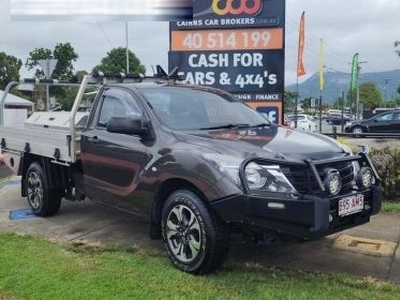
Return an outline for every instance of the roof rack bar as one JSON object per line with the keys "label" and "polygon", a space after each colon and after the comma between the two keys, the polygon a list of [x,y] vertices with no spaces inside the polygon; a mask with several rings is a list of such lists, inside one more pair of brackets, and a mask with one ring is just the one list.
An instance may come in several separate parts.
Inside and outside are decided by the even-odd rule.
{"label": "roof rack bar", "polygon": [[40,84],[50,84],[59,83],[59,80],[55,79],[46,79],[30,78],[26,78],[21,80],[21,83],[25,83]]}
{"label": "roof rack bar", "polygon": [[144,78],[144,75],[135,73],[127,73],[129,74],[122,73],[109,73],[97,72],[93,74],[92,77],[101,77],[121,79],[127,78],[132,79],[139,79]]}

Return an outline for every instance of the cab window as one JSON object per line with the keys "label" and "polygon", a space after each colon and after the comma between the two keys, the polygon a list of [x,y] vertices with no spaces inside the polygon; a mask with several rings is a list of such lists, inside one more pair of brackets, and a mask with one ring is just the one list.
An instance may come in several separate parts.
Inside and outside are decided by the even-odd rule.
{"label": "cab window", "polygon": [[119,116],[134,115],[142,116],[142,112],[136,100],[131,93],[127,91],[119,89],[110,89],[104,93],[102,99],[98,116],[98,120],[96,124],[97,127],[106,128],[108,122],[111,117]]}

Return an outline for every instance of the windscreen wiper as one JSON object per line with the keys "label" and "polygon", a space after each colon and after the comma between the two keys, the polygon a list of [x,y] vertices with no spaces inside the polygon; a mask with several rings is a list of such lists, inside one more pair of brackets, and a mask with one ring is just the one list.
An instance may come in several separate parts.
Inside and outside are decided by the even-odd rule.
{"label": "windscreen wiper", "polygon": [[252,128],[263,127],[267,127],[271,126],[271,123],[263,122],[263,123],[256,124],[254,125],[250,125],[246,127]]}
{"label": "windscreen wiper", "polygon": [[200,128],[200,130],[205,130],[222,129],[234,129],[247,128],[251,125],[243,123],[239,123],[233,124],[235,123],[230,123],[228,124],[220,125],[216,126],[206,127]]}

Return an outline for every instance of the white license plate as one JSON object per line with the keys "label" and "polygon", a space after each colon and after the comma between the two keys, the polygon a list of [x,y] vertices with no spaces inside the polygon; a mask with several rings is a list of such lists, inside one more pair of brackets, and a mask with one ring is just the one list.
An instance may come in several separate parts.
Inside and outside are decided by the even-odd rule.
{"label": "white license plate", "polygon": [[343,217],[352,214],[362,211],[364,207],[364,195],[362,194],[359,194],[355,195],[349,196],[339,200],[338,205],[338,215]]}

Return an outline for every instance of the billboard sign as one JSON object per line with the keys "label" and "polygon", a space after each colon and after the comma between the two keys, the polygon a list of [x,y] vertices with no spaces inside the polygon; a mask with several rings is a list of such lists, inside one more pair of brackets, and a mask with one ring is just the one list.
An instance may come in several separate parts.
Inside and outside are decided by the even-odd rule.
{"label": "billboard sign", "polygon": [[268,103],[273,102],[278,115],[276,119],[278,123],[282,122],[282,105],[275,104],[283,101],[284,81],[284,28],[285,6],[285,0],[194,0],[193,5],[193,20],[183,20],[170,23],[170,41],[169,64],[170,69],[177,66],[187,82],[220,88],[230,92],[245,101],[251,102],[253,107],[257,108],[256,102],[262,107],[268,107]]}
{"label": "billboard sign", "polygon": [[285,0],[194,0],[193,7],[193,21],[179,21],[171,24],[171,30],[204,28],[213,29],[248,28],[284,27]]}
{"label": "billboard sign", "polygon": [[[281,69],[281,62],[284,59],[282,51],[260,51],[255,51],[201,52],[196,51],[172,52],[169,57],[169,62],[171,66],[178,66],[186,79],[190,83],[211,86],[223,89],[232,93],[251,94],[251,93],[262,94],[277,94],[281,95],[283,88],[283,79],[284,75]],[[254,100],[264,100],[262,97]]]}

